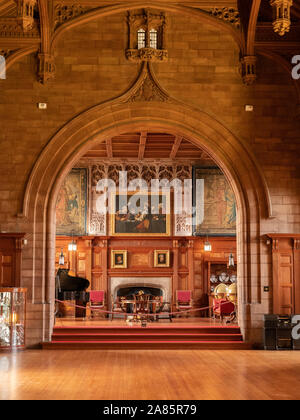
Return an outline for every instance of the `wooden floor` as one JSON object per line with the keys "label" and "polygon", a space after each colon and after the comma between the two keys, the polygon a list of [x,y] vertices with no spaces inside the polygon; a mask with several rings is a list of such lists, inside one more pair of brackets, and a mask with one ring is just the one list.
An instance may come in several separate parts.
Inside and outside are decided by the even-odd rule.
{"label": "wooden floor", "polygon": [[168,350],[164,351],[142,350],[92,350],[86,351],[76,350],[71,352],[60,350],[28,350],[18,353],[0,353],[0,400],[29,399],[33,400],[48,399],[96,399],[101,400],[184,399],[222,399],[226,400],[241,399],[300,399],[300,352],[294,351],[271,352],[257,351]]}

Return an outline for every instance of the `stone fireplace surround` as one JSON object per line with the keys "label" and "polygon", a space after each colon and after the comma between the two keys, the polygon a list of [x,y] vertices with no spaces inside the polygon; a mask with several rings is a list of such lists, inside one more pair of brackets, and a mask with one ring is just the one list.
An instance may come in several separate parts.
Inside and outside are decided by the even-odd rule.
{"label": "stone fireplace surround", "polygon": [[161,289],[163,293],[163,301],[169,302],[172,297],[172,277],[110,277],[110,296],[112,296],[115,302],[119,288],[130,287],[155,287]]}

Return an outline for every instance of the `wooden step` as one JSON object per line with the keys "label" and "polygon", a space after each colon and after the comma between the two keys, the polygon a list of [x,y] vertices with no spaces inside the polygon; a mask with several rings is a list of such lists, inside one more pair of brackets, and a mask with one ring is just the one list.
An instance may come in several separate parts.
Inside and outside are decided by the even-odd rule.
{"label": "wooden step", "polygon": [[191,350],[248,350],[252,348],[250,344],[242,342],[218,341],[196,342],[191,340],[181,341],[172,341],[168,342],[164,341],[131,341],[125,342],[123,340],[115,342],[109,341],[98,342],[100,341],[92,342],[82,342],[78,341],[70,342],[63,341],[59,342],[42,343],[42,349],[69,350],[94,350],[98,349],[105,350],[119,350],[140,349],[147,350],[145,349],[153,350],[155,349],[164,350],[178,349]]}
{"label": "wooden step", "polygon": [[156,325],[152,323],[143,328],[139,325],[129,326],[126,325],[122,326],[106,325],[102,326],[58,326],[54,328],[51,342],[42,344],[43,349],[154,349],[246,349],[250,347],[244,342],[239,326],[210,326],[162,324]]}
{"label": "wooden step", "polygon": [[86,333],[76,334],[71,333],[69,334],[52,334],[52,341],[58,342],[59,341],[110,341],[129,341],[133,340],[140,341],[150,340],[153,341],[157,340],[162,341],[184,341],[188,340],[199,341],[243,341],[242,334],[177,334],[171,333],[149,334],[128,334],[124,333],[120,334],[109,334],[103,333],[95,334],[90,334]]}
{"label": "wooden step", "polygon": [[93,327],[54,327],[53,334],[74,334],[87,333],[96,334],[104,332],[108,334],[120,334],[128,332],[131,334],[147,334],[162,333],[166,334],[169,332],[179,334],[236,334],[240,334],[241,332],[239,327],[199,327],[157,326],[147,325],[147,327],[136,326],[130,327],[126,326],[122,327],[105,326]]}

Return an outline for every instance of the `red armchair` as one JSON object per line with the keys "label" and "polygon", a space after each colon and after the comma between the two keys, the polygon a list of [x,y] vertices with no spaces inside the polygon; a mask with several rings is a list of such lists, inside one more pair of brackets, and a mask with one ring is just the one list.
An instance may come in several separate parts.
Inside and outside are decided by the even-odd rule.
{"label": "red armchair", "polygon": [[105,292],[103,291],[99,291],[93,290],[91,291],[90,292],[90,304],[89,302],[90,313],[91,319],[93,316],[93,310],[99,310],[97,309],[104,310],[106,306],[105,303]]}
{"label": "red armchair", "polygon": [[188,312],[182,312],[193,308],[192,291],[188,290],[177,290],[176,293],[176,310],[179,312],[185,313],[187,317],[191,314]]}
{"label": "red armchair", "polygon": [[226,299],[214,299],[213,302],[213,311],[214,317],[219,316],[221,321],[222,321],[224,317],[233,315],[235,311],[235,305],[231,302]]}

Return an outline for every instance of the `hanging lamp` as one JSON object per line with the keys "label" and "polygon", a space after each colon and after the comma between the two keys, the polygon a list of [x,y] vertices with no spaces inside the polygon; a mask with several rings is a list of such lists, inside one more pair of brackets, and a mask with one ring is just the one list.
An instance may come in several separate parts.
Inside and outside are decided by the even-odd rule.
{"label": "hanging lamp", "polygon": [[207,234],[206,240],[204,244],[204,251],[209,252],[213,251],[212,250],[212,246],[208,239],[208,235]]}
{"label": "hanging lamp", "polygon": [[293,0],[270,0],[271,7],[272,5],[274,18],[273,19],[273,24],[274,32],[279,34],[280,36],[284,36],[286,33],[290,31],[291,23],[291,17],[290,10],[293,4]]}
{"label": "hanging lamp", "polygon": [[59,265],[62,266],[65,264],[65,260],[63,252],[63,248],[61,248],[61,253],[59,257]]}
{"label": "hanging lamp", "polygon": [[228,265],[229,268],[232,267],[236,266],[235,265],[233,253],[231,252],[229,256],[229,260]]}
{"label": "hanging lamp", "polygon": [[75,240],[74,239],[74,235],[72,232],[72,240],[68,245],[68,249],[70,252],[75,251],[77,251],[77,244]]}

